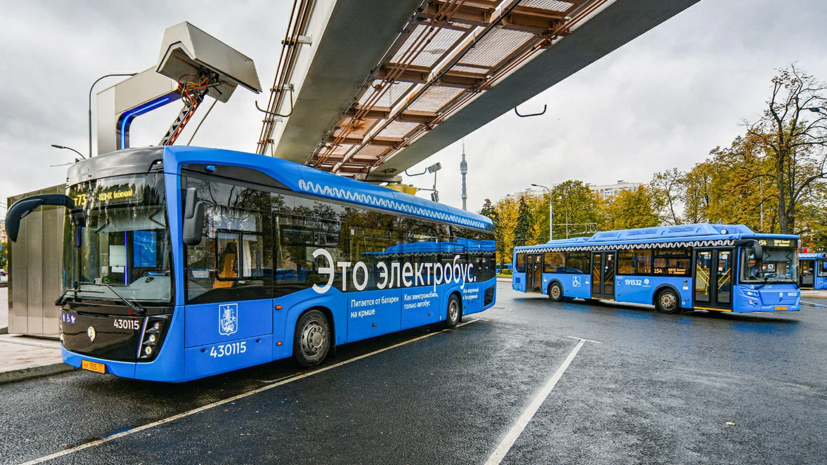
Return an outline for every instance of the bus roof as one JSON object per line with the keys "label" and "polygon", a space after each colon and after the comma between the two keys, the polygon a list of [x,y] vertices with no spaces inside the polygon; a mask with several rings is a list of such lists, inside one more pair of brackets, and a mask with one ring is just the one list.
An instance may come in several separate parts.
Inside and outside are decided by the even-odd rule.
{"label": "bus roof", "polygon": [[167,146],[123,150],[100,156],[74,164],[69,170],[67,181],[69,185],[85,180],[124,174],[142,174],[148,171],[147,166],[157,162],[163,157],[164,172],[179,174],[184,165],[218,165],[253,169],[265,174],[287,189],[297,192],[376,208],[455,224],[478,229],[493,231],[493,223],[488,217],[399,192],[380,186],[343,177],[278,158],[228,150],[185,146]]}
{"label": "bus roof", "polygon": [[642,245],[649,244],[669,244],[665,247],[706,246],[720,246],[733,245],[736,240],[755,238],[755,239],[768,238],[797,240],[799,236],[756,233],[744,225],[725,225],[705,223],[695,224],[632,229],[599,232],[590,237],[583,237],[550,241],[545,244],[521,247],[515,247],[515,250],[589,250],[603,248],[607,246],[630,246],[613,248],[637,248]]}
{"label": "bus roof", "polygon": [[827,258],[827,253],[799,253],[798,255],[799,259],[816,259]]}

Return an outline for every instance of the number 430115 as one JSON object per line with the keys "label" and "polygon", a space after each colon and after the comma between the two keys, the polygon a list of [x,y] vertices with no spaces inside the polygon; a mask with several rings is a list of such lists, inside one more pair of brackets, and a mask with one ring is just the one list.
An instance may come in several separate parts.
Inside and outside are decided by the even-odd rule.
{"label": "number 430115", "polygon": [[216,358],[220,358],[222,357],[245,353],[246,351],[246,341],[244,342],[238,342],[215,346],[211,347],[209,356]]}

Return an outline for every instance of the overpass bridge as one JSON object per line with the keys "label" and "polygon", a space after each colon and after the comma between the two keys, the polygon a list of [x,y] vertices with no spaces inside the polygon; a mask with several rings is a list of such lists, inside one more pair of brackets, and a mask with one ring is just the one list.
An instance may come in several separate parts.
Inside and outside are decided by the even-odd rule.
{"label": "overpass bridge", "polygon": [[296,0],[283,44],[281,59],[265,113],[257,151],[343,175],[373,181],[386,181],[611,52],[691,6],[699,0],[359,0]]}

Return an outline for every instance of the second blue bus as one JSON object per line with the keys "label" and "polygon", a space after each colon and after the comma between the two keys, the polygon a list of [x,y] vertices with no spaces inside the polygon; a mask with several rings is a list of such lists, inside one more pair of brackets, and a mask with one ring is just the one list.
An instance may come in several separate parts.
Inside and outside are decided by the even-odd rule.
{"label": "second blue bus", "polygon": [[600,232],[590,237],[551,241],[545,244],[514,248],[515,269],[511,285],[515,291],[546,294],[554,301],[575,298],[654,305],[662,313],[673,313],[697,309],[722,312],[771,312],[800,310],[800,290],[798,284],[798,236],[759,234],[742,225],[693,224],[685,225]]}
{"label": "second blue bus", "polygon": [[800,275],[799,284],[802,289],[827,289],[827,253],[801,253],[798,255],[800,266]]}

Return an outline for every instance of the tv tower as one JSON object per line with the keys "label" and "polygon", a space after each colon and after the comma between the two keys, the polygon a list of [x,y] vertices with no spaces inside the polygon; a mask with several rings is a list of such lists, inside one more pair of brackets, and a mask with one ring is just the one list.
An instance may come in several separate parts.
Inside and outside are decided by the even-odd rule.
{"label": "tv tower", "polygon": [[467,199],[466,184],[467,164],[465,159],[464,140],[463,138],[462,145],[462,160],[460,164],[460,169],[462,177],[462,196],[461,194],[462,202],[462,206],[463,210],[467,210],[466,205]]}

